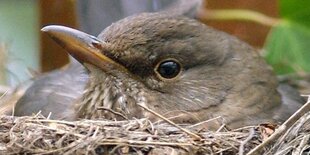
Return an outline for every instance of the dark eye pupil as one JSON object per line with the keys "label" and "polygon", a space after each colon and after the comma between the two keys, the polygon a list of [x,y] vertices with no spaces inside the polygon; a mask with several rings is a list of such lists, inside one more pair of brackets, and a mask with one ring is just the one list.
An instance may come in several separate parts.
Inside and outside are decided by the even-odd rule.
{"label": "dark eye pupil", "polygon": [[160,75],[165,78],[169,78],[168,79],[176,77],[179,73],[181,69],[180,65],[176,62],[171,60],[167,61],[165,61],[160,64],[157,70]]}

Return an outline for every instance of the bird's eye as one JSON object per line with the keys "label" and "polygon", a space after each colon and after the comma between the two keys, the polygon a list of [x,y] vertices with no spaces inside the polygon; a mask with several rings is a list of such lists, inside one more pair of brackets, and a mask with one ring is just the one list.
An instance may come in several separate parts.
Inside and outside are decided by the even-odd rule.
{"label": "bird's eye", "polygon": [[156,69],[156,71],[162,78],[169,79],[175,78],[181,71],[181,65],[175,60],[168,60],[164,61],[160,63],[159,64]]}

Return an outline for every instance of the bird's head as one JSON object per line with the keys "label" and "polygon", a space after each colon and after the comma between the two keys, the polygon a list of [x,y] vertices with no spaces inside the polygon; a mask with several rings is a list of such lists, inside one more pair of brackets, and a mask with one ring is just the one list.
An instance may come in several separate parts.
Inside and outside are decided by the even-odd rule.
{"label": "bird's head", "polygon": [[[107,28],[97,37],[69,28],[61,26],[47,26],[41,30],[46,32],[89,70],[90,80],[78,109],[81,116],[87,118],[116,116],[116,112],[128,117],[139,117],[146,116],[153,117],[150,113],[143,110],[136,104],[141,104],[167,117],[173,117],[177,120],[194,122],[219,116],[225,117],[228,123],[235,121],[243,117],[252,117],[253,114],[264,113],[263,110],[272,107],[271,102],[278,102],[276,90],[277,82],[270,69],[258,55],[253,48],[233,37],[213,29],[195,20],[180,16],[175,16],[159,13],[145,13],[126,18],[113,24]],[[249,110],[245,108],[257,106],[256,110]]]}

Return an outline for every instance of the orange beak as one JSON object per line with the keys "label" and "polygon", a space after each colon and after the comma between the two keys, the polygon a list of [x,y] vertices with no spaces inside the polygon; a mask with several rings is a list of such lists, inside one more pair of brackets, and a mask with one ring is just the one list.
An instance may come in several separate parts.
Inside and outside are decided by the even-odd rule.
{"label": "orange beak", "polygon": [[[63,26],[52,25],[50,26],[46,26],[40,30],[46,33],[54,40],[66,50],[67,52],[81,63],[84,64],[90,64],[96,66],[104,71],[108,72],[115,69],[123,72],[128,73],[127,69],[121,65],[111,58],[107,56],[109,54],[113,55],[109,50],[109,45],[106,43],[99,40],[93,36],[77,30]],[[105,56],[104,53],[108,54]]]}

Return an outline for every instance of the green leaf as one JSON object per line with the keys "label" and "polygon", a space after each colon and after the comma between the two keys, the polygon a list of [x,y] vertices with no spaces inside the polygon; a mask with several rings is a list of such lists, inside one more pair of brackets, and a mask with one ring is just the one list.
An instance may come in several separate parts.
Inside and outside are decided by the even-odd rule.
{"label": "green leaf", "polygon": [[310,0],[280,0],[280,14],[284,19],[293,21],[297,23],[305,26],[309,28],[310,28]]}
{"label": "green leaf", "polygon": [[310,72],[310,29],[309,29],[297,24],[288,22],[283,22],[277,26],[272,29],[267,39],[265,46],[266,52],[267,50],[266,56],[267,62],[273,66],[277,74],[283,74],[295,72]]}

